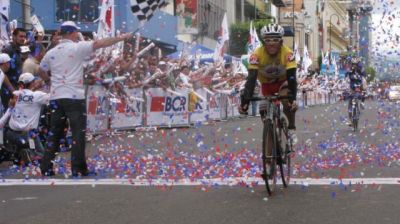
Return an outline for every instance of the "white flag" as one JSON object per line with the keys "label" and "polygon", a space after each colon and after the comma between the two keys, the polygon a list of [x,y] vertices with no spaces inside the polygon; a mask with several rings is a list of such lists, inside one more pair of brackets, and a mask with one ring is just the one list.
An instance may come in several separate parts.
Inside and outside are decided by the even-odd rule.
{"label": "white flag", "polygon": [[332,64],[334,68],[334,72],[335,76],[338,76],[339,75],[339,71],[338,66],[336,60],[336,58],[334,57],[332,57]]}
{"label": "white flag", "polygon": [[115,21],[114,4],[114,0],[103,0],[101,7],[98,27],[97,33],[97,37],[100,39],[107,37],[114,37],[115,35]]}
{"label": "white flag", "polygon": [[32,15],[34,16],[31,16],[31,22],[33,26],[36,30],[37,32],[42,34],[43,36],[45,32],[44,28],[41,23],[39,19],[36,15]]}
{"label": "white flag", "polygon": [[298,48],[297,41],[295,44],[294,52],[296,64],[299,64],[301,60],[301,58]]}
{"label": "white flag", "polygon": [[321,52],[323,56],[322,60],[322,64],[326,65],[327,67],[329,64],[329,51],[326,52],[324,56],[324,54],[322,50],[321,51]]}
{"label": "white flag", "polygon": [[223,61],[224,49],[224,45],[225,41],[229,40],[229,32],[227,18],[226,14],[225,12],[223,19],[218,38],[216,47],[214,53],[214,62],[221,62]]}
{"label": "white flag", "polygon": [[309,67],[311,66],[312,62],[312,60],[310,56],[308,51],[307,46],[304,46],[303,62],[303,67],[304,71],[306,71],[307,72]]}
{"label": "white flag", "polygon": [[254,28],[253,23],[251,20],[249,32],[249,37],[247,45],[247,54],[252,54],[252,53],[255,49],[261,45],[261,43],[258,37],[255,27]]}
{"label": "white flag", "polygon": [[6,43],[10,40],[10,34],[9,19],[10,1],[11,0],[0,0],[0,36],[1,42]]}

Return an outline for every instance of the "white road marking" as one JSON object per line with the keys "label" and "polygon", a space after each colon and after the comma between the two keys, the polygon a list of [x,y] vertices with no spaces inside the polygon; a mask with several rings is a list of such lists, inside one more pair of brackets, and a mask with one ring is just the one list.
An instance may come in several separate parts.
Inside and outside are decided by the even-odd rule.
{"label": "white road marking", "polygon": [[10,200],[20,201],[29,200],[34,200],[39,198],[36,197],[18,197]]}
{"label": "white road marking", "polygon": [[[61,186],[84,185],[89,185],[93,186],[100,185],[133,186],[204,186],[233,186],[242,184],[246,184],[250,185],[256,183],[259,185],[265,184],[261,178],[227,178],[225,179],[204,179],[192,181],[188,179],[184,179],[176,181],[158,179],[160,180],[140,179],[27,179],[0,179],[0,186]],[[291,185],[302,185],[306,186],[317,185],[353,185],[357,184],[368,185],[400,185],[400,177],[398,178],[366,178],[336,179],[323,179],[301,178],[292,178],[290,182]]]}

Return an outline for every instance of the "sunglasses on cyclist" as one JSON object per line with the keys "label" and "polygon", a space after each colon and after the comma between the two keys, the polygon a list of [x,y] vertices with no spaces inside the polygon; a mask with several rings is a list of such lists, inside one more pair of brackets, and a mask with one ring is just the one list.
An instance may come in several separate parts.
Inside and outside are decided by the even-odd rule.
{"label": "sunglasses on cyclist", "polygon": [[280,38],[266,38],[265,37],[264,42],[268,44],[272,44],[281,42],[282,39]]}

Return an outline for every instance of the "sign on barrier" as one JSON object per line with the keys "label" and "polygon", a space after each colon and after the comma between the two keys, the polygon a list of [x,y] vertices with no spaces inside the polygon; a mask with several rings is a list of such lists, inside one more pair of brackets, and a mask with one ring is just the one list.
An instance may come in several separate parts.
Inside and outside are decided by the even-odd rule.
{"label": "sign on barrier", "polygon": [[188,90],[175,90],[178,95],[167,92],[160,88],[151,88],[146,91],[146,126],[168,126],[177,125],[175,126],[185,125],[185,126],[189,125],[188,100]]}
{"label": "sign on barrier", "polygon": [[[238,107],[240,100],[240,95],[231,96],[221,93],[217,93],[212,95],[204,89],[197,90],[195,94],[190,95],[188,90],[165,91],[160,88],[152,88],[145,91],[146,98],[145,102],[137,101],[129,103],[119,99],[115,102],[106,96],[106,89],[102,86],[89,86],[87,94],[87,131],[93,134],[100,133],[107,131],[110,126],[113,129],[128,129],[140,126],[187,126],[191,123],[199,122],[203,122],[209,119],[218,120],[239,116]],[[306,98],[302,93],[298,93],[297,99],[299,106],[332,103],[338,102],[337,92],[330,94],[326,92],[307,91]],[[127,90],[127,93],[137,99],[143,97],[143,90],[139,88]],[[110,112],[112,113],[111,120],[109,118]]]}
{"label": "sign on barrier", "polygon": [[107,131],[109,124],[109,101],[106,96],[106,89],[102,86],[94,85],[88,87],[87,94],[87,131],[90,133],[95,134]]}
{"label": "sign on barrier", "polygon": [[[115,102],[111,102],[111,109],[112,113],[111,122],[111,128],[116,129],[128,129],[143,125],[143,102],[134,100],[130,101],[127,99],[122,99]],[[129,96],[139,99],[143,97],[143,91],[140,87],[135,89],[127,89],[126,92]]]}
{"label": "sign on barrier", "polygon": [[249,108],[250,106],[249,110],[249,113],[250,115],[255,116],[259,114],[259,101],[252,101],[251,103],[250,101]]}
{"label": "sign on barrier", "polygon": [[228,111],[229,117],[235,117],[240,116],[238,109],[238,108],[240,104],[240,95],[238,94],[234,94],[236,95],[229,95],[228,98],[229,102],[229,106]]}
{"label": "sign on barrier", "polygon": [[220,118],[223,119],[227,119],[228,117],[228,96],[225,94],[221,94],[220,101],[221,109],[221,113]]}
{"label": "sign on barrier", "polygon": [[297,102],[299,107],[304,107],[304,103],[303,94],[301,91],[297,93],[296,102]]}
{"label": "sign on barrier", "polygon": [[205,99],[207,99],[207,94],[206,90],[202,89],[198,89],[197,91],[196,89],[196,94],[192,93],[189,93],[189,105],[190,123],[203,122],[209,119],[209,111],[207,107],[207,101],[202,100],[202,99],[195,95],[197,94],[204,98]]}
{"label": "sign on barrier", "polygon": [[220,120],[221,118],[221,93],[216,93],[213,95],[209,94],[209,105],[208,103],[209,109],[209,119],[214,120]]}
{"label": "sign on barrier", "polygon": [[309,101],[308,100],[308,105],[313,106],[311,105],[315,105],[315,95],[313,91],[309,91],[308,93],[307,91],[307,97]]}

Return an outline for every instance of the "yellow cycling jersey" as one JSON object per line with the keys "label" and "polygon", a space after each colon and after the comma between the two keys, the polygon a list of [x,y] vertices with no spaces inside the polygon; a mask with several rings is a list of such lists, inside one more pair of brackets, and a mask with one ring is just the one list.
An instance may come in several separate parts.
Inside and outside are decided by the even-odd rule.
{"label": "yellow cycling jersey", "polygon": [[248,69],[258,69],[258,77],[257,77],[261,84],[268,83],[273,83],[278,81],[282,81],[286,79],[286,70],[297,67],[293,53],[290,48],[282,44],[280,51],[277,55],[272,57],[268,55],[263,45],[258,47],[249,58],[249,64]]}

